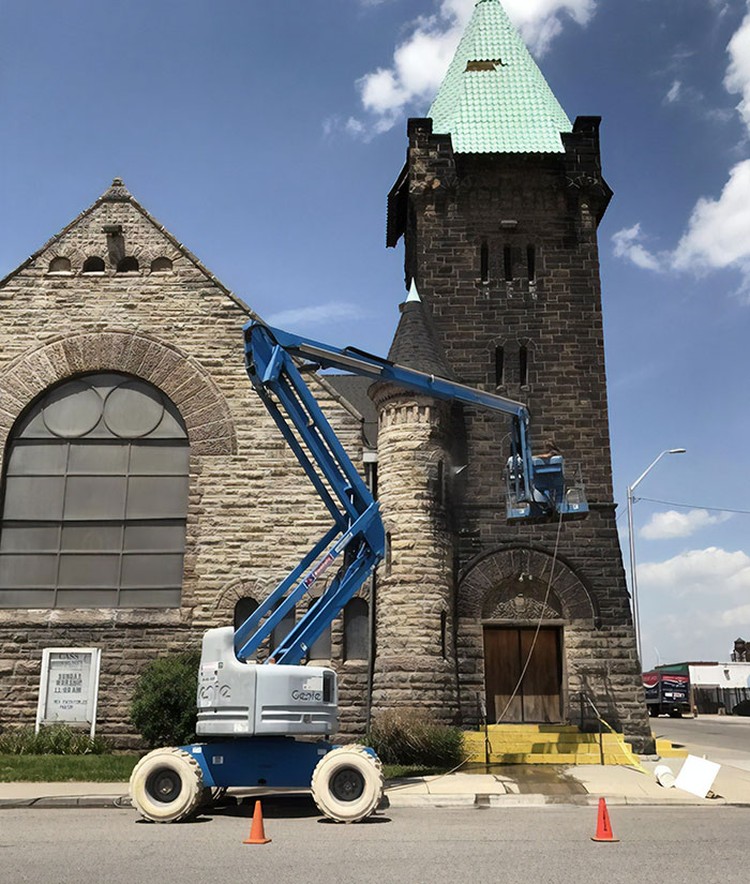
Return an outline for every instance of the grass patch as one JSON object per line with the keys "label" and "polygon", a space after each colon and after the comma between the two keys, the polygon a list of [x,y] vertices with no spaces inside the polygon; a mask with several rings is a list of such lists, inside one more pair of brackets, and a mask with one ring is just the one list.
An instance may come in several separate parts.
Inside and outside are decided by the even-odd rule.
{"label": "grass patch", "polygon": [[[94,755],[72,756],[50,755],[12,755],[0,754],[0,782],[127,782],[140,755]],[[437,775],[447,772],[448,768],[434,766],[384,764],[383,775],[386,780]]]}
{"label": "grass patch", "polygon": [[16,755],[0,754],[0,782],[126,782],[140,756],[134,755]]}
{"label": "grass patch", "polygon": [[449,768],[434,766],[411,765],[383,764],[383,775],[386,780],[402,778],[431,776],[443,774],[448,772]]}

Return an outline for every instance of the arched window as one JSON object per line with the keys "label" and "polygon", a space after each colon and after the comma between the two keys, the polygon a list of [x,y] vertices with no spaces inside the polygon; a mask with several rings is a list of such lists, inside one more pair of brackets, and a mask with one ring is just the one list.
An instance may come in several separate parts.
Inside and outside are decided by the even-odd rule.
{"label": "arched window", "polygon": [[480,248],[480,278],[483,283],[489,282],[489,247],[487,241],[482,241]]}
{"label": "arched window", "polygon": [[512,282],[514,278],[513,271],[513,257],[512,250],[510,245],[506,245],[503,250],[504,275],[506,282]]}
{"label": "arched window", "polygon": [[527,269],[529,282],[533,284],[536,280],[536,253],[535,246],[531,244],[527,246]]}
{"label": "arched window", "polygon": [[495,386],[501,386],[504,384],[505,358],[504,346],[497,346],[495,349]]}
{"label": "arched window", "polygon": [[162,273],[171,272],[173,268],[173,263],[169,258],[161,256],[154,259],[151,263],[151,273]]}
{"label": "arched window", "polygon": [[354,598],[347,603],[344,609],[343,619],[344,625],[344,660],[368,660],[368,634],[369,606],[367,600],[360,598]]}
{"label": "arched window", "polygon": [[251,615],[258,607],[258,603],[253,597],[241,597],[236,603],[234,608],[233,625],[235,632]]}
{"label": "arched window", "polygon": [[529,382],[529,351],[527,345],[520,345],[519,350],[519,382],[521,386],[527,386]]}
{"label": "arched window", "polygon": [[137,272],[139,269],[139,263],[136,257],[130,256],[126,256],[120,260],[117,266],[117,273],[124,273]]}
{"label": "arched window", "polygon": [[49,273],[67,273],[71,272],[71,261],[66,257],[57,256],[50,261],[49,268]]}
{"label": "arched window", "polygon": [[42,608],[65,607],[176,607],[180,604],[188,495],[189,446],[184,425],[176,407],[153,385],[121,374],[101,373],[65,382],[44,394],[15,425],[8,440],[0,530],[0,607]]}
{"label": "arched window", "polygon": [[[309,649],[307,656],[309,660],[331,660],[331,629],[329,625],[323,632],[313,643]],[[313,586],[309,591],[311,597],[310,608],[323,592],[323,587]]]}
{"label": "arched window", "polygon": [[271,646],[271,650],[275,649],[283,641],[294,626],[296,622],[296,610],[294,605],[283,617],[272,631]]}
{"label": "arched window", "polygon": [[85,261],[83,265],[82,271],[84,274],[91,273],[103,273],[105,270],[105,264],[103,259],[98,256],[90,256]]}

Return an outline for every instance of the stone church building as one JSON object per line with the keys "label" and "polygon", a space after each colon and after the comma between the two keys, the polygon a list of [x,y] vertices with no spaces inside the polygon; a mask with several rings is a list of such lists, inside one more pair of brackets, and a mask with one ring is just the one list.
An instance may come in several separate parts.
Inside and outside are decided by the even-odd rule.
{"label": "stone church building", "polygon": [[[422,706],[442,720],[476,727],[485,711],[491,722],[578,722],[584,691],[606,719],[642,747],[650,738],[615,520],[611,471],[596,229],[612,195],[599,165],[599,117],[568,119],[497,0],[480,1],[427,118],[409,120],[407,160],[388,197],[387,245],[404,242],[406,284],[412,293],[403,305],[390,359],[528,403],[537,447],[550,439],[565,456],[568,476],[582,476],[591,512],[583,521],[547,524],[509,524],[505,517],[504,469],[510,428],[502,418],[348,376],[313,377],[312,385],[335,430],[380,497],[388,539],[387,559],[309,655],[339,671],[343,737],[359,733],[379,709]],[[0,727],[34,721],[44,647],[101,647],[98,730],[124,746],[137,744],[128,717],[129,696],[138,673],[151,658],[198,644],[205,628],[243,620],[320,535],[325,511],[245,377],[241,327],[253,314],[116,181],[99,199],[0,283],[0,443],[3,455],[0,528]]]}

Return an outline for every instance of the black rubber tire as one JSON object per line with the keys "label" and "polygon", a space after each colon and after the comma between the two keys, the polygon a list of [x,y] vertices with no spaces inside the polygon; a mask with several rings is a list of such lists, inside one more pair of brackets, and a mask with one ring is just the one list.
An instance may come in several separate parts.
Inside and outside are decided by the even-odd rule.
{"label": "black rubber tire", "polygon": [[201,806],[204,794],[202,771],[196,760],[188,752],[175,748],[165,748],[152,751],[139,761],[130,776],[130,795],[132,803],[142,817],[153,822],[162,823],[183,821],[192,817]]}
{"label": "black rubber tire", "polygon": [[312,796],[321,813],[336,822],[351,823],[360,821],[371,815],[377,808],[383,798],[384,784],[380,761],[361,746],[353,745],[334,749],[322,758],[316,767],[312,779]]}

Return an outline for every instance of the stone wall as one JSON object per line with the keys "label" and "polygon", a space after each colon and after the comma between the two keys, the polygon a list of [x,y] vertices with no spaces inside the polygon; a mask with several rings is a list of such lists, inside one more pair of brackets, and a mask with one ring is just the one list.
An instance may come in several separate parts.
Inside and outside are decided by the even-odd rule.
{"label": "stone wall", "polygon": [[388,541],[387,557],[379,571],[377,585],[377,656],[373,696],[378,709],[419,708],[430,710],[439,721],[452,722],[458,719],[457,691],[453,634],[454,595],[452,539],[447,524],[445,492],[448,466],[447,409],[445,404],[381,384],[374,395],[380,409],[378,441],[379,463],[379,494]]}
{"label": "stone wall", "polygon": [[[243,363],[242,325],[252,316],[248,308],[227,290],[117,184],[0,285],[0,450],[4,447],[13,424],[35,398],[53,384],[76,375],[99,371],[120,371],[150,381],[170,397],[186,422],[191,451],[186,545],[181,607],[167,610],[38,610],[0,609],[0,726],[34,722],[42,648],[52,646],[95,646],[103,648],[98,730],[125,746],[136,742],[126,716],[132,683],[147,661],[163,653],[198,644],[205,628],[231,623],[235,601],[244,594],[261,600],[329,525],[328,514],[247,380]],[[324,382],[314,381],[317,396],[354,461],[361,462],[361,418]],[[358,712],[344,711],[348,725],[363,721],[362,698],[348,686],[348,669],[341,697]],[[82,273],[84,261],[93,255],[104,258],[104,272]],[[134,272],[115,272],[122,257],[136,257],[140,268]],[[70,259],[70,271],[50,272],[50,262],[57,257]],[[150,270],[155,258],[168,258],[173,268],[164,273]]]}
{"label": "stone wall", "polygon": [[[586,589],[595,615],[567,615],[565,635],[567,681],[566,714],[571,715],[572,694],[585,687],[605,712],[642,746],[650,739],[615,520],[612,485],[597,238],[597,226],[612,193],[600,173],[597,118],[580,118],[571,134],[563,136],[566,153],[550,155],[453,155],[450,136],[432,135],[430,120],[410,120],[406,208],[401,210],[407,281],[414,277],[452,369],[463,382],[527,403],[532,415],[532,438],[538,451],[550,439],[565,456],[568,479],[581,472],[592,512],[584,521],[557,524],[508,525],[505,519],[503,464],[509,453],[508,423],[489,413],[464,408],[462,430],[468,455],[462,499],[456,501],[453,514],[458,537],[459,609],[476,564],[488,554],[525,548],[559,560]],[[464,690],[482,691],[481,621],[463,616],[458,625],[459,666]]]}

